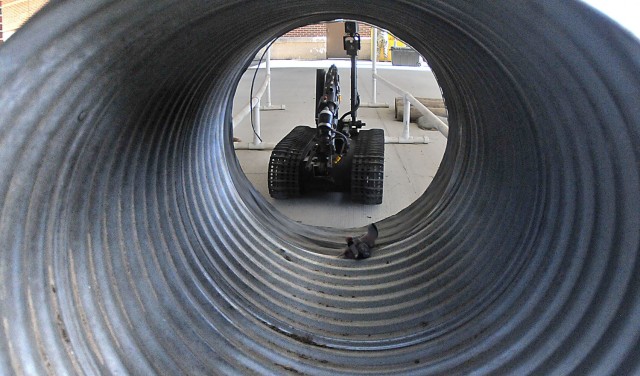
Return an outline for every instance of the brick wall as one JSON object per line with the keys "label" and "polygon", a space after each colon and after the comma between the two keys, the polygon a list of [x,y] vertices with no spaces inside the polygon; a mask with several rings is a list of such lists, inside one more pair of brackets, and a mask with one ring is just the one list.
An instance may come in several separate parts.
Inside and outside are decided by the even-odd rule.
{"label": "brick wall", "polygon": [[1,0],[2,18],[3,18],[2,27],[2,39],[4,40],[8,38],[16,31],[34,14],[48,2],[48,0]]}
{"label": "brick wall", "polygon": [[[283,35],[283,37],[326,37],[327,33],[326,25],[324,22],[319,24],[314,24],[301,27],[293,30]],[[363,23],[359,23],[359,34],[363,37],[369,37],[371,34],[371,26],[367,24]]]}
{"label": "brick wall", "polygon": [[295,29],[283,35],[283,37],[326,37],[326,24],[312,24]]}
{"label": "brick wall", "polygon": [[359,33],[361,36],[362,37],[370,37],[371,35],[371,25],[364,23],[359,23]]}

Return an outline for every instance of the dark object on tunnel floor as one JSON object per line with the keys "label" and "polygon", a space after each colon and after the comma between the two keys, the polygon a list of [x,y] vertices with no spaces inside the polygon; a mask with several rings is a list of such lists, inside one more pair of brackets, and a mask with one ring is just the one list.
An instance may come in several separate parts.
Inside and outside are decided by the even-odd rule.
{"label": "dark object on tunnel floor", "polygon": [[346,238],[348,248],[339,256],[349,259],[365,259],[370,257],[372,248],[375,246],[375,241],[378,237],[378,230],[376,225],[372,223],[368,227],[367,233],[357,238],[350,237]]}
{"label": "dark object on tunnel floor", "polygon": [[[273,198],[282,199],[297,197],[309,191],[350,192],[353,201],[365,204],[382,204],[384,170],[384,133],[381,129],[359,130],[366,124],[357,119],[357,112],[360,102],[357,86],[357,71],[356,66],[357,54],[361,47],[360,36],[355,22],[345,22],[344,48],[351,59],[351,110],[339,118],[339,104],[341,99],[339,77],[337,67],[333,64],[328,71],[318,68],[316,79],[316,106],[315,111],[316,129],[302,125],[295,128],[277,144],[272,153],[269,164],[268,179],[269,193]],[[344,120],[349,115],[351,120]]]}

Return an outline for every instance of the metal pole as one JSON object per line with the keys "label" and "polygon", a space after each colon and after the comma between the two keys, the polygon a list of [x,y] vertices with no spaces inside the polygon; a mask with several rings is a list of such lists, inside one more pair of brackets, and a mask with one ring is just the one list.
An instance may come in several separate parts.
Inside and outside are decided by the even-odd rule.
{"label": "metal pole", "polygon": [[257,146],[258,144],[259,146],[261,142],[260,138],[261,136],[260,111],[260,98],[258,97],[254,99],[256,99],[256,104],[252,112],[252,119],[254,130],[253,144]]}
{"label": "metal pole", "polygon": [[[271,47],[269,47],[266,53],[266,71],[267,77],[271,77]],[[267,108],[271,107],[272,103],[271,98],[271,93],[270,80],[267,87]]]}
{"label": "metal pole", "polygon": [[403,113],[404,119],[404,128],[402,138],[404,140],[409,140],[410,138],[410,110],[411,104],[407,95],[406,94],[403,96],[404,108],[404,115]]}
{"label": "metal pole", "polygon": [[267,98],[266,99],[266,105],[260,109],[266,111],[277,110],[285,110],[285,105],[275,105],[277,106],[272,105],[271,86],[271,47],[269,47],[266,52],[266,75],[268,82],[267,81],[266,94]]}
{"label": "metal pole", "polygon": [[387,108],[390,106],[386,103],[377,103],[377,65],[378,51],[377,38],[378,28],[372,28],[372,52],[371,56],[372,64],[372,103],[362,103],[359,107],[378,108]]}
{"label": "metal pole", "polygon": [[377,103],[377,78],[376,80],[377,69],[376,65],[377,61],[378,51],[378,47],[377,38],[378,32],[377,28],[373,28],[373,43],[372,66],[372,103]]}

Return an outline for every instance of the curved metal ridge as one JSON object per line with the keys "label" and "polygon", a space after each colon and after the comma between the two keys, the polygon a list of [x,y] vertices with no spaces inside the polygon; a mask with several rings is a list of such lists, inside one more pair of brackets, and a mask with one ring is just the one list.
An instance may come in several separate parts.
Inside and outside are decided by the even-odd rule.
{"label": "curved metal ridge", "polygon": [[[285,374],[640,374],[640,216],[640,114],[636,109],[640,91],[640,48],[637,40],[579,2],[563,0],[518,2],[420,1],[285,1],[70,0],[53,3],[0,48],[0,374]],[[423,196],[406,210],[379,223],[381,238],[372,258],[357,263],[337,258],[345,235],[362,230],[318,228],[291,222],[263,200],[242,173],[230,143],[231,98],[243,69],[261,45],[287,30],[302,24],[339,17],[360,19],[387,28],[419,50],[429,60],[447,99],[451,126],[447,150],[438,175]]]}

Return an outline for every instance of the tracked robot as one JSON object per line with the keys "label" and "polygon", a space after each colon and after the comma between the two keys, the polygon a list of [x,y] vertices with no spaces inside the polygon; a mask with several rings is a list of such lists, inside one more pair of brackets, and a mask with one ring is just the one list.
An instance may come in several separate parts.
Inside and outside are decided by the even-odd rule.
{"label": "tracked robot", "polygon": [[310,191],[341,192],[350,193],[352,201],[367,204],[381,204],[383,195],[384,159],[384,134],[382,129],[360,130],[366,124],[356,118],[360,102],[357,86],[357,71],[356,67],[357,55],[361,47],[361,42],[356,22],[345,22],[344,48],[351,61],[351,110],[339,117],[339,105],[341,99],[339,77],[337,68],[334,64],[328,70],[318,69],[316,79],[315,128],[307,126],[297,126],[275,146],[270,158],[268,176],[269,194],[276,199],[284,199],[298,197]]}

